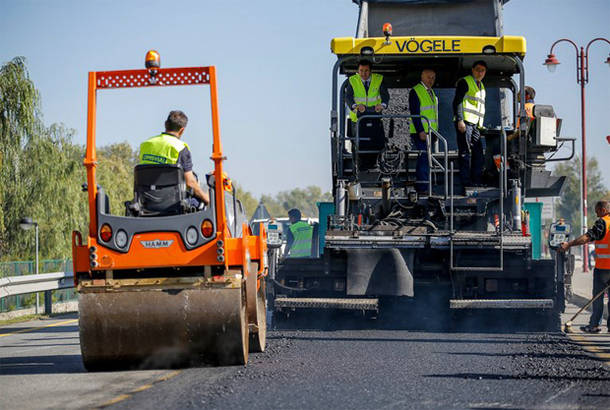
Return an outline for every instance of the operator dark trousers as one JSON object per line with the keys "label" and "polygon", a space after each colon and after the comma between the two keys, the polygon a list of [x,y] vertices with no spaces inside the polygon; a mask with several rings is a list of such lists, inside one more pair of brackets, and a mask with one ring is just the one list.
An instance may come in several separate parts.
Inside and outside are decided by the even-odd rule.
{"label": "operator dark trousers", "polygon": [[[383,125],[380,119],[374,118],[360,122],[360,132],[359,136],[363,139],[359,141],[359,150],[382,150],[385,146],[385,138]],[[359,166],[360,170],[370,169],[375,167],[378,158],[378,154],[359,154]],[[356,123],[350,121],[350,132],[352,137],[356,138]],[[355,146],[355,140],[354,142],[353,147]]]}
{"label": "operator dark trousers", "polygon": [[484,162],[484,150],[482,138],[479,130],[477,126],[471,123],[465,122],[466,128],[464,134],[457,129],[457,122],[455,123],[459,155],[460,177],[463,187],[471,186],[471,184],[480,185],[482,181],[482,173]]}
{"label": "operator dark trousers", "polygon": [[[597,295],[610,281],[610,269],[601,269],[595,268],[593,272],[593,296]],[[603,303],[604,299],[603,295],[597,299],[593,302],[592,307],[592,313],[590,318],[589,326],[599,326],[601,323],[603,315]],[[610,313],[610,299],[608,303],[608,309]],[[610,319],[607,324],[610,328]]]}
{"label": "operator dark trousers", "polygon": [[[415,185],[417,193],[428,192],[429,170],[429,165],[427,152],[419,154],[416,164],[416,183]],[[411,146],[413,150],[427,151],[427,146],[426,141],[421,140],[418,134],[411,133]]]}

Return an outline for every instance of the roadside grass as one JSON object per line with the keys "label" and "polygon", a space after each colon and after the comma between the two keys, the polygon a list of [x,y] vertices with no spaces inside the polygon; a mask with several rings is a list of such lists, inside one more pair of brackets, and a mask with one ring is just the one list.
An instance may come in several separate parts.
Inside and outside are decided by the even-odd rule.
{"label": "roadside grass", "polygon": [[45,314],[33,314],[25,315],[9,319],[0,320],[0,326],[3,326],[12,324],[25,322],[35,320],[39,320],[50,319],[64,316],[70,314],[70,312],[62,312],[58,313],[49,315]]}

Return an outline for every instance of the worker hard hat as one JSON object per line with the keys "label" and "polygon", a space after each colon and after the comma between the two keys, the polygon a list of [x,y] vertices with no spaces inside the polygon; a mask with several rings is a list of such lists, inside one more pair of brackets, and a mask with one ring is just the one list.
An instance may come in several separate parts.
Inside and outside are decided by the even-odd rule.
{"label": "worker hard hat", "polygon": [[223,171],[222,174],[222,181],[223,187],[225,191],[233,191],[232,182],[231,180],[226,173],[226,172]]}

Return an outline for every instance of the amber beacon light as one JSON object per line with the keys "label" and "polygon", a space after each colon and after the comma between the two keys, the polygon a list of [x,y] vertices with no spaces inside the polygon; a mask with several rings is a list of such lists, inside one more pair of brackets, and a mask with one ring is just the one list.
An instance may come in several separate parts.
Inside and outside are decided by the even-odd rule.
{"label": "amber beacon light", "polygon": [[150,76],[149,83],[154,85],[157,81],[156,77],[159,71],[160,67],[160,54],[155,50],[150,50],[146,53],[145,60],[145,66],[148,71]]}
{"label": "amber beacon light", "polygon": [[392,27],[391,23],[387,22],[382,26],[383,33],[386,39],[385,42],[386,45],[390,44],[390,37],[392,34]]}

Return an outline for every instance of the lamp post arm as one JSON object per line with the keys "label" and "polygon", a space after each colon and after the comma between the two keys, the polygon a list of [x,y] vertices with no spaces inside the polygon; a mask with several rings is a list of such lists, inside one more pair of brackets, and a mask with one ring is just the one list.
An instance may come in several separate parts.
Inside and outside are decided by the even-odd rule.
{"label": "lamp post arm", "polygon": [[562,42],[567,42],[573,45],[576,52],[577,54],[578,52],[578,48],[577,44],[573,41],[569,39],[565,38],[563,38],[558,40],[553,43],[550,50],[550,54],[553,54],[553,50],[556,45]]}
{"label": "lamp post arm", "polygon": [[603,41],[609,44],[610,46],[610,42],[607,38],[597,37],[599,38],[592,39],[587,45],[585,49],[585,70],[586,80],[584,81],[588,82],[588,74],[589,76],[588,69],[588,61],[589,47],[595,42],[599,41]]}
{"label": "lamp post arm", "polygon": [[554,42],[551,47],[549,54],[553,54],[554,47],[558,44],[562,42],[566,42],[571,44],[574,48],[576,53],[577,83],[581,83],[583,80],[581,73],[581,55],[579,52],[577,44],[573,41],[567,38],[563,38]]}
{"label": "lamp post arm", "polygon": [[604,41],[610,45],[610,40],[607,39],[602,37],[598,37],[598,38],[593,39],[587,44],[586,49],[586,53],[588,56],[588,52],[589,48],[592,44],[593,43],[597,41]]}

